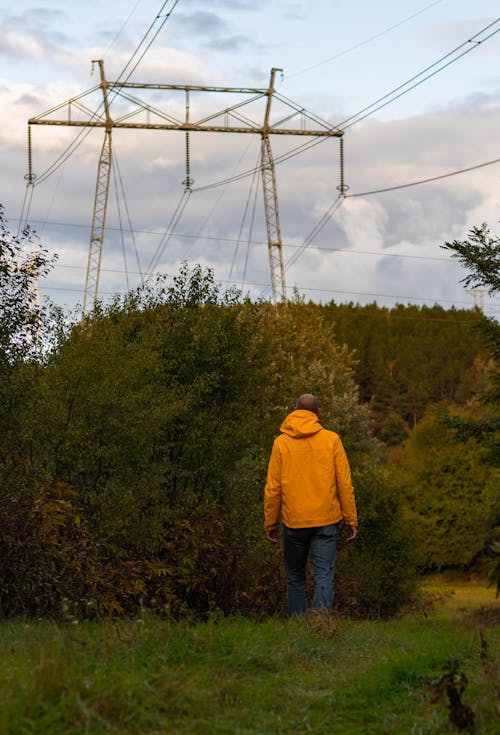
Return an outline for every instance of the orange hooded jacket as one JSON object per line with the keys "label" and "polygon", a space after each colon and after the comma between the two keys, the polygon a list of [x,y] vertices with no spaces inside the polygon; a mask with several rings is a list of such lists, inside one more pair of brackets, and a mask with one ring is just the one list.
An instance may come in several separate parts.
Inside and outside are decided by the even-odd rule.
{"label": "orange hooded jacket", "polygon": [[316,527],[333,524],[343,519],[348,525],[357,526],[357,514],[349,464],[340,438],[337,434],[322,427],[316,414],[310,410],[298,409],[289,414],[280,427],[281,434],[275,439],[269,463],[264,499],[265,531],[271,531],[278,527],[279,512],[281,507],[283,524],[291,528]]}

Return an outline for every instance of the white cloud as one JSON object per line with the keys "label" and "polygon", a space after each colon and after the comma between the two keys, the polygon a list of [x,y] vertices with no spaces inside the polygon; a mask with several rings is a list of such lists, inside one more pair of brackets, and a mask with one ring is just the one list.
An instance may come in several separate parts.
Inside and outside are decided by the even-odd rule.
{"label": "white cloud", "polygon": [[375,200],[360,199],[348,199],[340,209],[337,217],[340,225],[346,234],[351,247],[362,249],[370,248],[377,249],[383,246],[385,232],[388,221],[388,214],[380,203]]}

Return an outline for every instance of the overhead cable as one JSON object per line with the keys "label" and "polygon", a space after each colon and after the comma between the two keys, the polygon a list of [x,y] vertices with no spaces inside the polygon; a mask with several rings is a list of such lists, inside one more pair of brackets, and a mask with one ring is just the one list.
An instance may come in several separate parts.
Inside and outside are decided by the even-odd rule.
{"label": "overhead cable", "polygon": [[500,158],[497,158],[490,161],[479,164],[433,177],[428,178],[409,183],[364,192],[348,194],[345,195],[346,198],[350,198],[361,197],[398,190],[432,182],[475,170],[495,164],[500,163]]}
{"label": "overhead cable", "polygon": [[136,0],[135,4],[127,17],[117,32],[114,37],[108,45],[105,51],[105,54],[109,52],[123,32],[125,28],[128,24],[131,18],[135,12],[141,1],[142,0]]}
{"label": "overhead cable", "polygon": [[[170,17],[180,0],[167,0],[161,5],[160,9],[126,64],[118,76],[116,82],[127,82],[132,74],[135,70]],[[90,133],[93,128],[88,126],[83,126],[73,140],[55,161],[37,178],[36,183],[37,186],[42,183],[54,173],[77,149],[83,142]],[[102,112],[105,102],[101,102],[94,112],[90,115],[89,123],[98,118]],[[160,18],[161,20],[159,27],[148,42],[148,37]],[[147,45],[135,63],[133,63],[135,57],[140,53],[142,45],[147,41]],[[162,14],[169,2],[173,2],[172,7],[168,13]],[[111,102],[119,93],[119,88],[111,92],[112,97]],[[128,68],[133,62],[132,68],[126,73]],[[99,89],[99,84],[95,89]]]}
{"label": "overhead cable", "polygon": [[[500,158],[494,160],[437,176],[424,179],[415,182],[363,192],[350,194],[345,194],[334,201],[330,208],[322,217],[293,257],[288,261],[287,268],[293,265],[314,238],[324,226],[338,208],[339,199],[349,198],[364,197],[371,195],[388,192],[411,187],[440,180],[482,168],[493,164],[500,163]],[[268,291],[270,287],[268,285],[264,293]]]}
{"label": "overhead cable", "polygon": [[128,291],[130,287],[129,282],[129,277],[128,266],[126,257],[125,240],[124,231],[122,223],[121,210],[119,196],[119,191],[117,183],[117,179],[115,167],[112,167],[113,173],[114,183],[117,211],[118,220],[122,250],[124,267],[125,277],[127,288]]}
{"label": "overhead cable", "polygon": [[[340,194],[329,208],[322,216],[318,222],[313,228],[305,239],[304,241],[287,263],[285,267],[285,272],[294,264],[325,226],[331,218],[336,210],[342,205],[343,198]],[[262,295],[265,296],[271,288],[268,284]]]}
{"label": "overhead cable", "polygon": [[[478,40],[473,40],[500,22],[500,17],[491,23],[486,26],[473,36],[414,76],[385,95],[364,108],[354,115],[341,122],[338,127],[344,130],[359,122],[380,109],[386,106],[418,86],[472,51],[480,45],[495,36],[500,30],[498,28],[485,37]],[[455,54],[464,47],[468,47],[463,51],[437,69],[433,68],[451,56]],[[435,70],[423,77],[430,69]]]}
{"label": "overhead cable", "polygon": [[313,228],[304,241],[288,262],[285,270],[292,266],[301,255],[306,248],[311,244],[316,237],[326,225],[333,215],[341,205],[343,200],[342,196],[338,196],[337,198],[329,208],[322,216],[318,222]]}
{"label": "overhead cable", "polygon": [[[433,261],[449,264],[453,262],[451,258],[422,255],[413,255],[405,253],[399,253],[350,249],[321,245],[316,248],[322,252],[334,252],[346,255],[369,255],[377,257],[391,257],[405,259],[415,259]],[[176,233],[176,238],[185,239],[211,241],[232,245],[239,241],[234,238],[196,234]],[[32,224],[40,223],[45,226],[68,227],[91,230],[91,226],[87,224],[33,220]],[[129,229],[123,228],[124,232],[128,232],[132,237],[139,234],[144,235],[159,235],[156,230]],[[301,249],[304,244],[298,244],[283,242],[282,247],[286,249]],[[68,268],[85,270],[87,266],[65,265],[59,262],[57,268]],[[248,245],[262,245],[262,240],[249,240]],[[105,230],[119,232],[121,228],[114,226],[107,226]],[[108,269],[102,268],[102,270],[113,270],[118,273],[124,273],[118,269]],[[139,266],[137,273],[143,275],[142,270]],[[10,218],[11,221],[20,222],[15,218]]]}
{"label": "overhead cable", "polygon": [[[408,80],[341,122],[331,126],[332,130],[345,130],[360,122],[421,84],[489,40],[499,32],[498,28],[482,38],[477,38],[499,23],[500,18],[496,18],[493,22],[489,23],[474,35]],[[324,142],[328,139],[321,137],[304,143],[275,158],[273,163],[280,164]],[[240,180],[252,175],[254,170],[250,169],[231,177],[196,188],[195,191],[203,191]],[[462,53],[448,61],[437,69],[434,68],[464,47],[468,47]],[[424,76],[431,69],[435,70]]]}
{"label": "overhead cable", "polygon": [[[117,80],[127,82],[137,67],[144,57],[170,17],[178,4],[180,0],[172,0],[173,3],[171,8],[167,13],[163,14],[163,12],[171,0],[167,0],[163,4],[155,18],[143,36],[136,49],[123,69]],[[157,30],[149,41],[138,59],[123,80],[122,79],[127,69],[132,63],[134,58],[139,52],[143,43],[145,43],[149,35],[153,30],[156,23],[159,19],[162,19]]]}
{"label": "overhead cable", "polygon": [[289,75],[285,75],[285,80],[298,76],[308,71],[312,70],[337,59],[385,35],[391,31],[399,27],[428,10],[436,5],[440,4],[444,0],[433,0],[435,1],[425,6],[418,11],[385,29],[350,47],[324,60],[302,69]]}
{"label": "overhead cable", "polygon": [[[331,288],[322,288],[306,287],[302,286],[299,291],[310,292],[319,292],[329,294],[337,294],[359,296],[365,296],[383,298],[399,299],[411,301],[430,302],[434,305],[442,303],[445,304],[462,304],[467,306],[471,306],[470,301],[445,299],[430,297],[418,297],[405,295],[383,294],[372,292],[345,291]],[[43,291],[51,291],[49,290],[72,292],[82,293],[83,289],[74,287],[50,286],[45,284],[39,288]],[[222,284],[238,285],[238,281],[230,281],[222,279],[217,279],[217,283]],[[264,284],[256,282],[249,282],[247,286],[262,287]],[[488,311],[495,312],[500,311],[493,306],[484,306]],[[116,291],[103,291],[100,293],[111,295],[116,295]]]}
{"label": "overhead cable", "polygon": [[246,280],[247,271],[249,255],[250,247],[252,241],[253,229],[255,219],[256,207],[257,203],[258,185],[255,188],[252,212],[249,231],[246,245],[244,266],[241,285],[242,289],[244,287]]}
{"label": "overhead cable", "polygon": [[241,242],[243,230],[245,224],[249,206],[255,186],[255,193],[257,193],[258,187],[254,185],[256,184],[257,174],[258,168],[256,167],[251,183],[246,201],[242,218],[240,228],[233,255],[232,261],[228,278],[231,279],[236,260],[237,255]]}
{"label": "overhead cable", "polygon": [[130,214],[127,199],[125,195],[124,185],[115,151],[113,151],[114,160],[123,201],[128,223],[128,232],[131,238],[138,269],[142,279],[143,275],[139,257],[138,249],[136,243],[135,236],[135,232],[132,226]]}
{"label": "overhead cable", "polygon": [[188,201],[191,191],[190,189],[185,189],[181,197],[166,229],[159,243],[147,269],[145,275],[145,281],[149,280],[152,276],[157,267],[159,262],[173,235],[177,224],[180,219]]}

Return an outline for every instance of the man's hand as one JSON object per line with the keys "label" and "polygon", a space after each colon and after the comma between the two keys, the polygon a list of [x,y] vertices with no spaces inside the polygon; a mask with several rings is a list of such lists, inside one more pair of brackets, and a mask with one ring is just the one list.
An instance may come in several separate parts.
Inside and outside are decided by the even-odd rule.
{"label": "man's hand", "polygon": [[357,527],[355,526],[347,525],[346,523],[345,528],[345,540],[348,542],[354,540],[357,534]]}
{"label": "man's hand", "polygon": [[266,531],[266,536],[268,540],[272,543],[278,543],[278,532],[277,528],[272,530]]}

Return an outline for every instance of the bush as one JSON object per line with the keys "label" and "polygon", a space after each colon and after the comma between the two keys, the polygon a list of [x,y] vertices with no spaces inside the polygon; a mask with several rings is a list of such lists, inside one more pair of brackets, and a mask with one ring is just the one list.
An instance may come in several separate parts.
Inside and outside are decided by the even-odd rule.
{"label": "bush", "polygon": [[40,484],[38,478],[24,467],[17,465],[15,475],[7,479],[8,490],[4,489],[0,499],[0,613],[3,618],[14,615],[62,617],[65,599],[71,600],[73,604],[85,596],[88,585],[88,573],[93,561],[94,553],[92,539],[84,529],[79,512],[72,502],[72,493],[66,488],[59,486],[48,489]]}
{"label": "bush", "polygon": [[[342,434],[355,473],[361,524],[360,540],[339,558],[339,600],[370,614],[390,614],[409,586],[403,526],[399,524],[399,505],[378,476],[367,437],[368,409],[360,404],[353,378],[351,354],[339,344],[317,305],[297,303],[277,308],[236,301],[233,294],[220,294],[210,273],[198,268],[191,274],[184,268],[170,288],[131,295],[95,312],[92,318],[70,329],[47,360],[31,372],[30,411],[18,412],[22,442],[15,451],[32,473],[24,485],[13,473],[5,476],[3,546],[6,560],[0,564],[3,581],[3,614],[62,615],[68,610],[75,616],[98,617],[108,614],[136,614],[143,606],[176,616],[205,615],[212,609],[254,615],[282,613],[286,604],[282,560],[268,548],[262,529],[262,491],[273,437],[298,394],[309,389],[321,395],[323,424]],[[28,520],[21,536],[23,514]]]}
{"label": "bush", "polygon": [[[452,421],[448,410],[434,408],[428,411],[421,423],[414,429],[404,446],[394,454],[392,468],[401,481],[406,523],[413,526],[418,552],[417,563],[423,573],[447,568],[466,568],[484,548],[499,517],[498,488],[498,469],[482,463],[483,442],[472,434],[462,431],[462,422]],[[487,410],[478,406],[452,412],[462,418]]]}
{"label": "bush", "polygon": [[415,565],[415,542],[404,521],[400,490],[382,467],[374,465],[372,460],[357,468],[353,474],[360,524],[357,539],[340,550],[337,567],[345,592],[340,594],[348,595],[346,602],[356,613],[371,617],[391,617],[411,599],[417,585]]}

